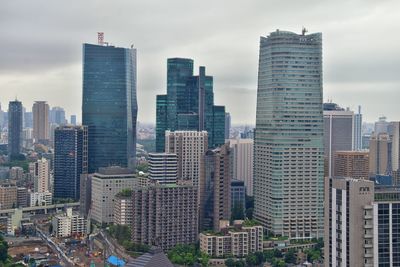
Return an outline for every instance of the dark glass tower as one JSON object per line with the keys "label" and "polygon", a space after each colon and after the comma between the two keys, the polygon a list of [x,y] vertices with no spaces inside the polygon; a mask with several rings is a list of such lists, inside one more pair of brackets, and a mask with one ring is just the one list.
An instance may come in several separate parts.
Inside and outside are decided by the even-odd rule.
{"label": "dark glass tower", "polygon": [[[225,108],[222,106],[214,106],[213,83],[213,77],[205,75],[205,67],[199,67],[199,75],[193,77],[193,60],[181,58],[170,58],[167,64],[167,95],[157,95],[156,130],[156,148],[157,152],[164,152],[165,130],[186,130],[207,131],[210,147],[215,147],[224,144],[224,132],[220,133],[220,127],[225,128]],[[220,116],[223,110],[223,117]]]}
{"label": "dark glass tower", "polygon": [[8,119],[8,153],[11,158],[19,155],[21,151],[22,145],[22,141],[23,119],[23,110],[22,103],[16,100],[9,102]]}
{"label": "dark glass tower", "polygon": [[132,48],[120,48],[112,46],[85,44],[83,46],[83,94],[82,117],[82,124],[88,126],[88,166],[90,174],[94,172],[99,168],[114,165],[118,165],[124,167],[134,168],[136,156],[136,132],[137,110],[136,87],[136,49]]}
{"label": "dark glass tower", "polygon": [[54,153],[54,198],[70,198],[78,200],[80,196],[80,174],[86,174],[88,169],[88,132],[86,126],[62,126],[55,129]]}

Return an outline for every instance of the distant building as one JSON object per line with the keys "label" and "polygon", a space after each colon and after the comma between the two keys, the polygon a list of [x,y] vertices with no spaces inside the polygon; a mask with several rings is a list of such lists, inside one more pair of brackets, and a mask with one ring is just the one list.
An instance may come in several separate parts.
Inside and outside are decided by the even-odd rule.
{"label": "distant building", "polygon": [[226,226],[221,227],[221,232],[219,233],[206,232],[200,233],[200,248],[201,252],[205,253],[211,257],[216,258],[231,256],[236,257],[244,257],[251,253],[259,252],[263,251],[263,227],[259,225],[253,225],[246,221],[239,221],[234,221],[234,226],[230,227],[229,225],[229,221],[221,221]]}
{"label": "distant building", "polygon": [[135,243],[153,245],[161,248],[166,252],[178,244],[195,244],[197,241],[198,225],[197,200],[197,189],[191,185],[154,185],[146,187],[137,187],[133,189],[132,197],[133,205],[132,240]]}
{"label": "distant building", "polygon": [[77,124],[76,115],[71,115],[70,118],[70,124],[76,126]]}
{"label": "distant building", "polygon": [[2,185],[4,186],[0,186],[0,210],[7,209],[17,208],[17,188],[16,186],[6,185]]}
{"label": "distant building", "polygon": [[149,179],[154,182],[161,184],[173,184],[177,182],[178,174],[178,168],[177,155],[170,153],[149,153],[149,157],[148,161],[149,165]]}
{"label": "distant building", "polygon": [[230,113],[226,112],[225,115],[225,140],[230,138],[230,134],[231,122],[231,117]]}
{"label": "distant building", "polygon": [[35,162],[33,166],[34,166],[34,188],[35,192],[39,192],[40,193],[45,192],[49,192],[50,174],[50,165],[49,167],[50,162],[43,157],[43,158]]}
{"label": "distant building", "polygon": [[357,112],[354,116],[354,127],[353,134],[354,132],[353,150],[359,151],[359,150],[363,149],[362,142],[362,121],[361,106],[358,106],[358,114]]}
{"label": "distant building", "polygon": [[15,157],[20,155],[22,148],[22,144],[23,140],[22,136],[23,124],[23,110],[22,103],[16,100],[9,102],[8,119],[8,153],[10,157]]}
{"label": "distant building", "polygon": [[30,207],[41,206],[47,206],[52,204],[53,195],[49,192],[48,191],[46,192],[33,192],[29,194],[29,200],[30,198],[29,205]]}
{"label": "distant building", "polygon": [[31,112],[25,112],[24,115],[24,128],[33,128],[33,113]]}
{"label": "distant building", "polygon": [[49,115],[49,119],[50,123],[54,123],[58,125],[65,125],[66,123],[65,115],[65,111],[63,108],[59,107],[54,107],[50,110]]}
{"label": "distant building", "polygon": [[390,139],[388,134],[384,133],[377,134],[379,135],[374,134],[371,136],[370,143],[369,148],[370,146],[369,153],[369,170],[370,174],[387,174],[390,168],[390,156],[391,158],[390,149]]}
{"label": "distant building", "polygon": [[229,142],[230,142],[232,165],[231,163],[232,173],[232,179],[244,181],[246,188],[246,194],[252,197],[253,193],[253,155],[254,139],[230,139]]}
{"label": "distant building", "polygon": [[126,190],[121,192],[116,195],[114,203],[114,224],[119,225],[127,225],[131,228],[133,218],[132,209],[133,211],[132,193],[131,189],[130,191]]}
{"label": "distant building", "polygon": [[[325,176],[332,177],[334,169],[334,156],[336,151],[349,151],[353,149],[354,129],[354,111],[345,110],[341,108],[337,105],[333,103],[324,103],[324,142],[325,154],[324,158],[325,162]],[[332,108],[333,104],[336,108]],[[326,106],[331,105],[328,107]]]}
{"label": "distant building", "polygon": [[204,131],[200,132],[194,131],[177,131],[173,132],[167,131],[165,133],[165,153],[173,153],[177,155],[178,163],[178,179],[192,182],[194,186],[199,187],[200,174],[203,167],[204,161],[204,155],[208,148],[208,133]]}
{"label": "distant building", "polygon": [[348,177],[362,179],[369,179],[369,151],[336,151],[334,159],[334,177]]}
{"label": "distant building", "polygon": [[27,188],[23,187],[18,187],[17,190],[17,207],[19,208],[23,208],[28,206],[28,192]]}
{"label": "distant building", "polygon": [[219,220],[229,220],[231,216],[231,179],[230,164],[229,143],[226,144],[216,149],[208,150],[205,155],[205,169],[203,173],[203,177],[201,179],[202,183],[200,186],[200,230],[210,230],[219,231]]}
{"label": "distant building", "polygon": [[19,167],[11,167],[10,170],[10,179],[15,180],[19,180],[23,179],[24,173],[24,172],[23,168]]}
{"label": "distant building", "polygon": [[208,145],[214,148],[225,143],[225,106],[214,106],[213,81],[213,77],[206,75],[204,66],[199,67],[199,75],[193,76],[193,60],[184,58],[169,58],[167,64],[167,95],[157,95],[156,126],[156,152],[165,152],[165,133],[167,130],[172,131],[208,131]]}
{"label": "distant building", "polygon": [[91,206],[92,198],[91,194],[92,192],[92,178],[93,174],[82,174],[80,177],[80,200],[79,198],[80,203],[79,210],[81,215],[87,217],[88,214]]}
{"label": "distant building", "polygon": [[396,122],[390,122],[389,126],[388,127],[388,132],[391,142],[391,171],[400,171],[400,122],[398,121]]}
{"label": "distant building", "polygon": [[48,135],[50,134],[49,127],[49,105],[45,102],[47,101],[36,101],[33,105],[32,109],[33,113],[33,137],[35,142],[38,143],[42,143],[46,145],[49,143],[50,136]]}
{"label": "distant building", "polygon": [[236,207],[240,207],[243,211],[244,213],[246,205],[245,199],[246,191],[246,189],[244,183],[244,181],[236,180],[231,180],[231,211],[233,211]]}
{"label": "distant building", "polygon": [[80,199],[80,178],[81,174],[86,174],[88,171],[88,132],[86,126],[60,126],[55,131],[54,154],[54,198],[70,198],[76,200]]}
{"label": "distant building", "polygon": [[388,119],[384,116],[378,118],[380,119],[376,122],[375,121],[374,132],[377,136],[378,135],[382,133],[388,133],[388,129],[389,123],[386,119]]}
{"label": "distant building", "polygon": [[107,167],[113,165],[135,169],[136,159],[136,124],[137,120],[136,75],[136,48],[123,48],[101,44],[97,45],[91,44],[83,44],[83,82],[82,125],[88,126],[88,169],[89,173],[94,173],[101,167]]}
{"label": "distant building", "polygon": [[114,207],[116,195],[124,189],[132,189],[138,182],[134,173],[130,169],[113,166],[115,167],[100,168],[98,172],[93,175],[91,179],[91,198],[92,196],[91,205],[91,218],[95,221],[101,223],[114,223]]}
{"label": "distant building", "polygon": [[174,266],[160,248],[152,247],[148,253],[146,253],[130,262],[125,266],[128,267],[153,267],[157,266],[168,267],[174,267]]}

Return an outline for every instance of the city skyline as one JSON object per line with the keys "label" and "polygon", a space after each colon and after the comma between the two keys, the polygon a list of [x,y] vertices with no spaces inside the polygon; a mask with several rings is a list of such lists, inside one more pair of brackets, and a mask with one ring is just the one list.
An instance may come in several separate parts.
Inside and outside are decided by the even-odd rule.
{"label": "city skyline", "polygon": [[[340,4],[312,2],[308,5],[298,3],[258,2],[254,4],[237,7],[233,4],[227,11],[222,3],[214,4],[206,10],[204,4],[185,4],[185,13],[180,12],[176,2],[165,3],[134,3],[115,6],[103,3],[96,7],[91,1],[81,4],[79,10],[64,8],[47,1],[46,9],[34,12],[35,8],[27,1],[23,8],[13,3],[2,4],[0,33],[5,38],[1,45],[3,52],[0,67],[0,87],[6,89],[0,101],[3,107],[16,96],[29,108],[34,100],[40,100],[45,95],[50,106],[61,106],[65,108],[67,115],[77,114],[80,122],[81,114],[80,109],[82,73],[80,48],[83,42],[95,43],[98,31],[105,31],[105,40],[119,46],[127,47],[133,43],[138,50],[138,83],[139,121],[155,123],[155,95],[165,91],[166,77],[165,61],[171,57],[190,57],[200,65],[206,65],[215,78],[215,101],[226,106],[226,111],[231,113],[233,124],[255,124],[255,111],[258,53],[256,44],[259,37],[280,28],[300,33],[302,24],[314,32],[324,32],[324,100],[330,99],[344,107],[348,106],[355,111],[360,104],[363,108],[365,121],[376,121],[380,115],[386,115],[389,120],[396,120],[395,98],[400,94],[396,90],[400,83],[395,67],[400,59],[395,51],[399,37],[389,33],[397,31],[396,11],[400,4],[395,1],[376,2],[347,1]],[[199,10],[205,11],[210,20],[205,23]],[[236,18],[248,14],[253,14],[244,21]],[[69,19],[73,13],[77,19],[73,24]],[[42,24],[54,20],[54,27]],[[279,12],[284,4],[286,13]],[[378,97],[383,100],[378,103],[374,100]],[[190,21],[182,26],[182,21]],[[249,105],[240,105],[244,101]],[[152,20],[153,16],[161,19]],[[13,28],[12,33],[6,28]]]}

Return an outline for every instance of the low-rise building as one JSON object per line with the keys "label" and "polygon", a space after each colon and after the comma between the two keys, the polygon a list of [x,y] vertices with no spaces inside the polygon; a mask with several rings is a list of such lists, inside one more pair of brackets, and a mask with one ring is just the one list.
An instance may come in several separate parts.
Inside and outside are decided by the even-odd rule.
{"label": "low-rise building", "polygon": [[52,204],[52,193],[48,192],[33,192],[29,194],[29,205],[30,207],[39,206],[47,206]]}
{"label": "low-rise building", "polygon": [[234,224],[231,228],[228,221],[220,221],[221,232],[216,233],[211,231],[204,232],[200,234],[200,250],[212,257],[223,257],[227,256],[244,257],[250,253],[254,253],[263,250],[263,227],[251,221],[243,221],[239,220],[234,222]]}
{"label": "low-rise building", "polygon": [[8,185],[2,185],[4,186],[0,186],[0,210],[7,209],[16,208],[17,206],[17,188],[16,186]]}
{"label": "low-rise building", "polygon": [[122,191],[116,195],[114,205],[114,224],[121,225],[126,225],[131,226],[133,217],[132,212],[133,205],[132,198],[132,190],[124,190]]}
{"label": "low-rise building", "polygon": [[23,179],[23,177],[24,173],[23,168],[15,166],[16,167],[11,167],[10,172],[10,179],[15,180],[19,180]]}
{"label": "low-rise building", "polygon": [[17,207],[22,208],[27,207],[28,205],[28,189],[24,187],[18,187],[17,190]]}
{"label": "low-rise building", "polygon": [[65,213],[54,216],[52,220],[53,233],[57,237],[63,237],[78,236],[83,236],[87,234],[88,227],[87,226],[87,220],[83,217],[76,213],[73,213],[72,208],[68,208]]}

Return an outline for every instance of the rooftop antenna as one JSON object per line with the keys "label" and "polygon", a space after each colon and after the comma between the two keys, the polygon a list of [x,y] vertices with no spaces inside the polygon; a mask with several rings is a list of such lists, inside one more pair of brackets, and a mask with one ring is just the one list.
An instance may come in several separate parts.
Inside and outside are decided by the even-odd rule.
{"label": "rooftop antenna", "polygon": [[104,45],[104,32],[99,32],[97,33],[98,37],[98,44],[100,45]]}
{"label": "rooftop antenna", "polygon": [[308,31],[303,25],[302,32],[303,37]]}

